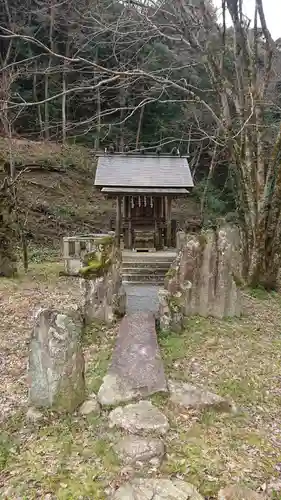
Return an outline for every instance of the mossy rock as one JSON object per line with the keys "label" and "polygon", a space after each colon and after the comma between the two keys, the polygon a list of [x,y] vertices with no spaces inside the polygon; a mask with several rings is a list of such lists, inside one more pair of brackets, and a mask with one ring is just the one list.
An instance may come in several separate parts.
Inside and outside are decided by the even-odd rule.
{"label": "mossy rock", "polygon": [[182,307],[182,297],[180,297],[170,296],[168,299],[168,303],[170,311],[173,313],[177,313],[181,311]]}
{"label": "mossy rock", "polygon": [[114,240],[113,236],[106,235],[100,238],[97,237],[94,241],[97,249],[91,252],[86,253],[83,259],[84,266],[79,270],[79,274],[86,278],[98,277],[104,275],[109,268],[112,264],[111,252],[112,246]]}
{"label": "mossy rock", "polygon": [[165,275],[165,278],[173,278],[175,277],[177,273],[177,269],[173,267],[171,267],[167,272]]}
{"label": "mossy rock", "polygon": [[105,274],[107,270],[108,270],[112,263],[112,259],[108,259],[104,262],[103,260],[96,260],[88,261],[88,265],[85,266],[80,269],[79,272],[82,276],[84,278],[99,277]]}
{"label": "mossy rock", "polygon": [[202,252],[205,248],[207,243],[207,237],[206,233],[202,232],[201,233],[197,235],[198,239]]}

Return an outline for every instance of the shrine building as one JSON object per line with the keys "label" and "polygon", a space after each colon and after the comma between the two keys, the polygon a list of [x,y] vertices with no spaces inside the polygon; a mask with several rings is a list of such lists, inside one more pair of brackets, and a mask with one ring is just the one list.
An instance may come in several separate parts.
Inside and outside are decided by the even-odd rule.
{"label": "shrine building", "polygon": [[129,250],[142,251],[165,250],[176,246],[177,221],[173,218],[172,207],[172,200],[179,197],[187,197],[190,189],[194,186],[188,162],[187,157],[161,154],[143,154],[105,153],[99,155],[95,180],[95,186],[103,194],[116,200],[116,218],[113,224],[118,245]]}

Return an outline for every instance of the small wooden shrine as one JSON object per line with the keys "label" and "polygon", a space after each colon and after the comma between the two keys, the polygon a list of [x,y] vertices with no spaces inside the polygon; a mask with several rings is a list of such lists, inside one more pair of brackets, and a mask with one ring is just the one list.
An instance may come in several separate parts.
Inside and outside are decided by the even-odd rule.
{"label": "small wooden shrine", "polygon": [[141,251],[162,250],[166,248],[176,247],[176,231],[177,221],[172,218],[172,200],[178,197],[187,196],[189,188],[193,188],[193,182],[187,159],[186,157],[169,155],[125,154],[118,153],[108,154],[99,155],[95,181],[95,186],[105,195],[116,199],[116,218],[111,229],[115,230],[117,242],[120,246],[122,240],[125,249]]}

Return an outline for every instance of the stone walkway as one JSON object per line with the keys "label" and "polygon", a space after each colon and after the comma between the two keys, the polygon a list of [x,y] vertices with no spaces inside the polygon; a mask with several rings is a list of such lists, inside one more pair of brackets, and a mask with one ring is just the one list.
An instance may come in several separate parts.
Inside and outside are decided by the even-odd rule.
{"label": "stone walkway", "polygon": [[158,296],[159,286],[149,285],[149,283],[142,285],[132,285],[128,284],[124,285],[127,295],[127,305],[126,310],[128,314],[131,314],[140,311],[153,312],[151,313],[158,314]]}
{"label": "stone walkway", "polygon": [[157,340],[157,336],[155,326],[155,316],[150,312],[145,312],[139,311],[135,313],[127,315],[121,321],[111,362],[108,372],[99,391],[98,397],[101,404],[110,406],[134,399],[146,397],[158,392],[167,392],[167,383],[165,377],[163,364],[160,351]]}
{"label": "stone walkway", "polygon": [[[122,464],[132,466],[133,476],[112,493],[109,500],[205,500],[192,484],[176,478],[158,477],[148,477],[146,473],[149,467],[156,473],[168,452],[169,434],[173,432],[165,410],[172,405],[180,411],[210,408],[214,411],[234,413],[236,409],[232,403],[215,394],[182,381],[170,380],[167,386],[160,349],[158,345],[155,324],[155,315],[147,309],[155,311],[158,287],[140,286],[127,286],[129,311],[121,321],[110,365],[97,395],[100,405],[107,411],[111,408],[108,418],[109,429],[117,429],[117,434],[112,443],[113,448]],[[156,393],[166,394],[167,400],[165,407],[158,408],[148,397]],[[142,470],[144,478],[134,476],[134,471]],[[230,496],[228,500],[238,500],[237,496]],[[245,500],[253,498],[246,495]],[[254,500],[262,498],[253,496]],[[220,496],[223,500],[229,497]]]}

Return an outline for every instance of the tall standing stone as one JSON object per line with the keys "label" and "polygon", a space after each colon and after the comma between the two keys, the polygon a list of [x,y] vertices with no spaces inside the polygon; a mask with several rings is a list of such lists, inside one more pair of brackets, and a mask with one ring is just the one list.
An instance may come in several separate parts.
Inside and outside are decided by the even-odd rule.
{"label": "tall standing stone", "polygon": [[75,313],[72,315],[49,309],[40,309],[35,318],[35,323],[30,345],[28,372],[29,390],[29,400],[30,404],[36,407],[40,407],[51,408],[60,411],[73,411],[84,401],[85,397],[84,364],[81,341],[82,329],[82,322],[80,317]]}
{"label": "tall standing stone", "polygon": [[120,249],[116,246],[114,237],[110,235],[101,235],[96,237],[92,244],[92,251],[84,255],[83,259],[82,266],[79,272],[82,278],[81,283],[83,291],[84,301],[83,312],[86,324],[91,324],[94,320],[103,321],[110,324],[125,314],[126,302],[126,295],[124,287],[122,285],[122,255]]}
{"label": "tall standing stone", "polygon": [[165,283],[165,289],[159,291],[160,313],[160,326],[167,330],[171,329],[175,330],[175,322],[179,327],[183,322],[183,318],[192,315],[199,315],[205,317],[211,316],[221,318],[241,315],[241,292],[239,286],[241,271],[241,257],[239,253],[239,232],[234,228],[226,226],[215,230],[203,231],[199,234],[186,235],[186,242],[181,248],[168,274],[168,278]]}

